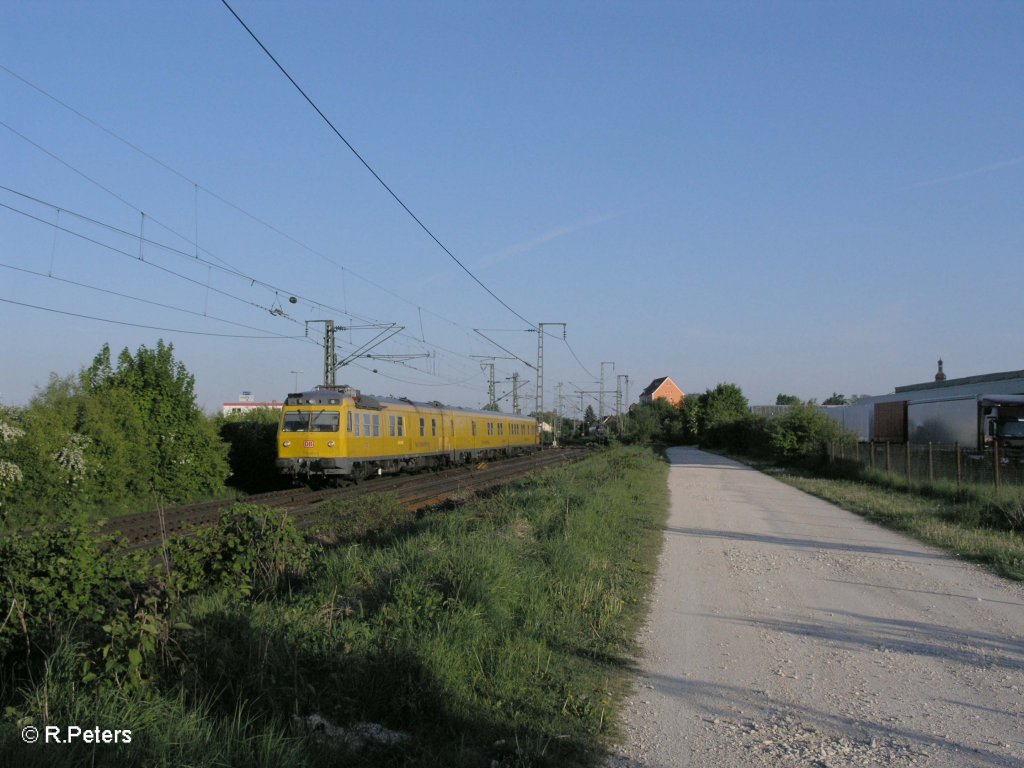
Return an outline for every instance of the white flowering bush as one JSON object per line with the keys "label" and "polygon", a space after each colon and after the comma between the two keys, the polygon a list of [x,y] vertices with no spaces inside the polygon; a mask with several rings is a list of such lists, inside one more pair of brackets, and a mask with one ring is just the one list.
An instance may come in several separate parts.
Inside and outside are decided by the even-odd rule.
{"label": "white flowering bush", "polygon": [[86,471],[86,464],[85,451],[92,441],[84,435],[77,433],[72,433],[67,442],[61,449],[51,456],[63,472],[68,483],[72,484],[84,478]]}
{"label": "white flowering bush", "polygon": [[[23,430],[11,424],[6,420],[0,417],[0,518],[4,513],[3,504],[13,487],[23,481],[23,474],[21,468],[15,463],[4,457],[6,447],[25,435]],[[7,415],[0,411],[0,416]]]}
{"label": "white flowering bush", "polygon": [[5,460],[0,459],[0,494],[4,487],[20,482],[23,476],[20,468],[15,463]]}
{"label": "white flowering bush", "polygon": [[21,429],[10,424],[5,421],[0,420],[0,443],[7,443],[12,442],[24,435],[24,430]]}

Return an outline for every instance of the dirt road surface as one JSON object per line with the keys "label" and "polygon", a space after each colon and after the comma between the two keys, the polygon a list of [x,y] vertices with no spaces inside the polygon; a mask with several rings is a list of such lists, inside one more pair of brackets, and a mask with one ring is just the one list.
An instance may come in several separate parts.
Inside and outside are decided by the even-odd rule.
{"label": "dirt road surface", "polygon": [[669,450],[671,509],[650,618],[641,638],[644,650],[634,696],[627,702],[623,742],[607,765],[615,768],[811,766],[1024,767],[1024,589],[800,492],[744,466],[694,449],[676,448]]}

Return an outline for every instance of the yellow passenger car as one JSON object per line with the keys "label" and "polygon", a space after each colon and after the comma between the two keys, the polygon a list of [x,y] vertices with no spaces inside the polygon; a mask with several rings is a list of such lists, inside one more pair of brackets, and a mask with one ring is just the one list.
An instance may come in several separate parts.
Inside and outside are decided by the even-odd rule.
{"label": "yellow passenger car", "polygon": [[321,386],[307,392],[289,394],[283,406],[278,432],[277,467],[280,472],[314,484],[347,479],[357,480],[371,475],[432,467],[438,467],[515,455],[540,448],[537,419],[494,412],[449,407],[436,402],[419,404],[403,398],[383,398],[363,395],[356,389],[345,386]]}

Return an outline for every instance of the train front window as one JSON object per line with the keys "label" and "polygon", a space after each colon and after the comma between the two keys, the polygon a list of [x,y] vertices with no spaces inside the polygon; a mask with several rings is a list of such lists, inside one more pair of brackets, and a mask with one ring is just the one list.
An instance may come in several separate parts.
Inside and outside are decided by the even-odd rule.
{"label": "train front window", "polygon": [[335,432],[339,431],[340,421],[340,414],[336,411],[333,412],[321,411],[312,415],[312,427],[310,431],[317,432]]}
{"label": "train front window", "polygon": [[289,411],[284,414],[282,425],[282,432],[302,432],[309,431],[309,412],[303,411]]}

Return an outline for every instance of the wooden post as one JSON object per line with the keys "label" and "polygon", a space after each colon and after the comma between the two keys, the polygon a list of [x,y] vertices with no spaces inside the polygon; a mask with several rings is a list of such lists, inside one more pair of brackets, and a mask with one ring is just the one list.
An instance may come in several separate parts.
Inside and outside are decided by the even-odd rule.
{"label": "wooden post", "polygon": [[961,447],[958,441],[955,444],[956,466],[956,481],[958,490],[960,489],[962,482],[962,458]]}
{"label": "wooden post", "polygon": [[1000,489],[1000,472],[1001,468],[1000,441],[994,438],[993,443],[994,480],[996,489]]}
{"label": "wooden post", "polygon": [[928,461],[929,481],[934,483],[934,476],[933,453],[933,445],[930,441],[928,444]]}
{"label": "wooden post", "polygon": [[885,469],[886,473],[891,473],[891,445],[889,441],[885,441],[885,446],[886,464]]}
{"label": "wooden post", "polygon": [[870,466],[873,471],[876,465],[875,458],[875,445],[874,441],[870,441],[868,445],[870,454]]}
{"label": "wooden post", "polygon": [[908,442],[904,443],[906,477],[909,489],[911,485],[911,457],[910,452],[911,444]]}

